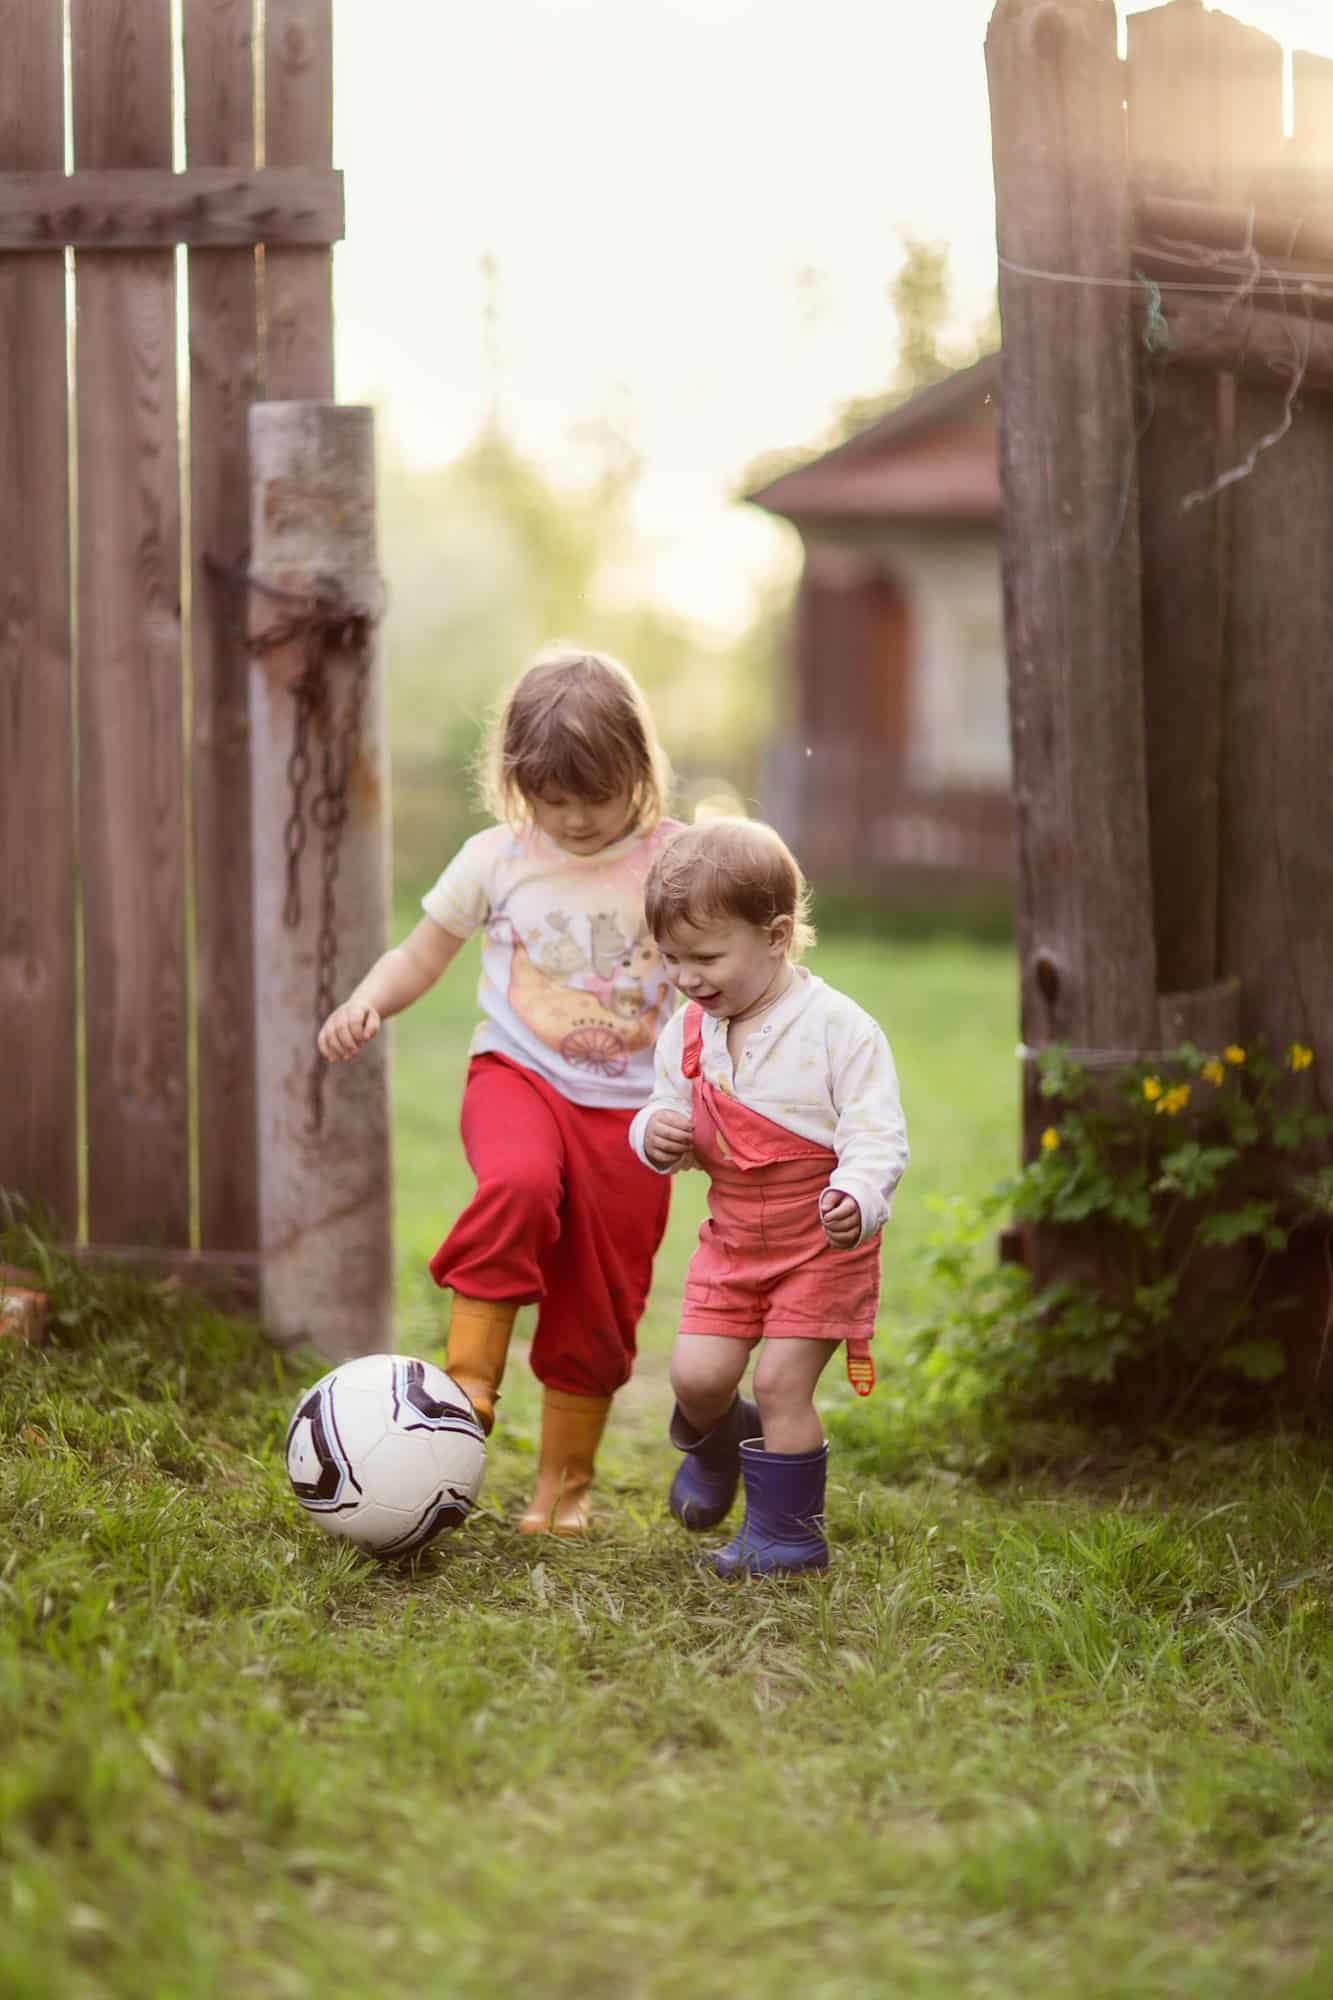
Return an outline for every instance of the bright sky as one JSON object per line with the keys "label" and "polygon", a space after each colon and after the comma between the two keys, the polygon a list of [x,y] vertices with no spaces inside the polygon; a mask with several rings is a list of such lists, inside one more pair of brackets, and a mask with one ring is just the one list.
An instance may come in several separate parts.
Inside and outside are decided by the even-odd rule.
{"label": "bright sky", "polygon": [[[949,242],[962,320],[981,317],[994,284],[994,224],[983,42],[992,0],[335,0],[337,161],[347,174],[347,240],[335,254],[339,396],[374,402],[402,451],[419,464],[448,459],[477,431],[499,375],[506,424],[558,477],[578,476],[578,425],[608,418],[629,435],[646,461],[640,513],[649,552],[642,586],[688,614],[725,627],[747,616],[753,582],[773,561],[783,530],[729,498],[741,471],[761,451],[814,440],[842,400],[886,385],[894,360],[886,286],[899,259],[897,229]],[[1290,44],[1333,55],[1333,0],[1233,0],[1228,11]],[[486,338],[481,260],[499,265],[497,334]]]}

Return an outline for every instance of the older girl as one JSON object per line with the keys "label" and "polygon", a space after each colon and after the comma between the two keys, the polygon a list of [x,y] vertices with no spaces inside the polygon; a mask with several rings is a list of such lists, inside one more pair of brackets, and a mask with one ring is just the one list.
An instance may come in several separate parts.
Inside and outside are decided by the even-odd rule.
{"label": "older girl", "polygon": [[384,955],[322,1027],[318,1045],[329,1060],[347,1059],[435,983],[473,932],[482,929],[481,1022],[473,1039],[460,1119],[477,1191],[430,1262],[435,1281],[453,1292],[445,1364],[490,1431],[517,1309],[540,1304],[530,1364],[543,1386],[542,1440],[535,1493],[519,1524],[522,1531],[580,1535],[587,1527],[595,1455],[614,1393],[628,1379],[667,1206],[666,1183],[626,1153],[629,1122],[651,1090],[653,1051],[673,999],[643,914],[643,880],[677,823],[662,816],[669,774],[645,700],[626,669],[607,655],[564,648],[539,656],[511,692],[492,735],[487,766],[487,802],[498,823],[467,841],[423,899],[424,916],[402,945]]}

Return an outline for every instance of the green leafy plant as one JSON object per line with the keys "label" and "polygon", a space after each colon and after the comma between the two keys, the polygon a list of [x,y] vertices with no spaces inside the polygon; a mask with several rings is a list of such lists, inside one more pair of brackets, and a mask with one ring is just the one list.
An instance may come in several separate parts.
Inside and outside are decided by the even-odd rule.
{"label": "green leafy plant", "polygon": [[[1165,1055],[1095,1072],[1058,1047],[1039,1057],[1039,1090],[1051,1113],[1031,1162],[937,1238],[932,1262],[940,1306],[911,1348],[912,1360],[940,1383],[1013,1406],[1100,1400],[1149,1418],[1180,1415],[1200,1400],[1214,1400],[1280,1379],[1287,1366],[1280,1316],[1292,1302],[1274,1291],[1275,1263],[1299,1232],[1333,1239],[1333,1170],[1317,1158],[1333,1120],[1317,1108],[1311,1088],[1312,1051],[1294,1042],[1279,1062],[1260,1044],[1208,1053],[1187,1042]],[[986,1247],[998,1221],[1021,1224],[1035,1270],[991,1260]]]}

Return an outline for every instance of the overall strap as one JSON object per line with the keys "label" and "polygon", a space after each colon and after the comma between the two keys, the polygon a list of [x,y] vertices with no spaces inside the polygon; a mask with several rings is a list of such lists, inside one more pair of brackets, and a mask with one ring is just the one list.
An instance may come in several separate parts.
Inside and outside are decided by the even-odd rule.
{"label": "overall strap", "polygon": [[701,1068],[702,1040],[702,1010],[697,1003],[687,1003],[684,1013],[682,1055],[682,1073],[688,1079],[693,1080],[699,1076]]}

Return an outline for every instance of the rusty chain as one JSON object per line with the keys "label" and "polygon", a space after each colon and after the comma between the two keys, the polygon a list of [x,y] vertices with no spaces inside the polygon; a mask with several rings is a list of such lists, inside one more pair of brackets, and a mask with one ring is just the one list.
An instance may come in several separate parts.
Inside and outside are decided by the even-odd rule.
{"label": "rusty chain", "polygon": [[[298,929],[302,915],[301,865],[312,825],[320,837],[320,908],[316,943],[315,1034],[337,1004],[337,892],[342,836],[350,814],[349,789],[359,749],[372,654],[375,615],[346,604],[338,579],[318,579],[314,596],[280,589],[250,574],[246,565],[230,566],[209,558],[208,567],[215,574],[293,607],[289,614],[245,641],[255,656],[301,640],[303,671],[292,685],[293,729],[286,770],[291,801],[283,836],[285,879],[283,925]],[[325,1065],[316,1048],[307,1082],[307,1132],[315,1136],[323,1129]],[[334,715],[328,667],[331,652],[351,656],[352,682],[340,714]],[[322,739],[317,786],[307,805],[306,792],[314,771],[311,743],[312,724]]]}
{"label": "rusty chain", "polygon": [[[338,951],[336,894],[343,832],[350,813],[349,786],[358,753],[371,658],[371,622],[366,615],[337,612],[331,615],[312,614],[304,633],[305,668],[294,687],[293,739],[287,767],[291,804],[284,830],[286,885],[283,916],[289,930],[299,927],[302,911],[300,867],[308,836],[304,794],[312,772],[309,739],[312,722],[319,728],[322,744],[318,785],[309,802],[308,819],[320,836],[320,909],[316,943],[315,1034],[338,1003],[336,983]],[[340,716],[334,718],[327,659],[331,649],[352,656],[352,682]],[[307,1130],[316,1135],[323,1126],[323,1089],[327,1066],[316,1050],[307,1083]]]}

